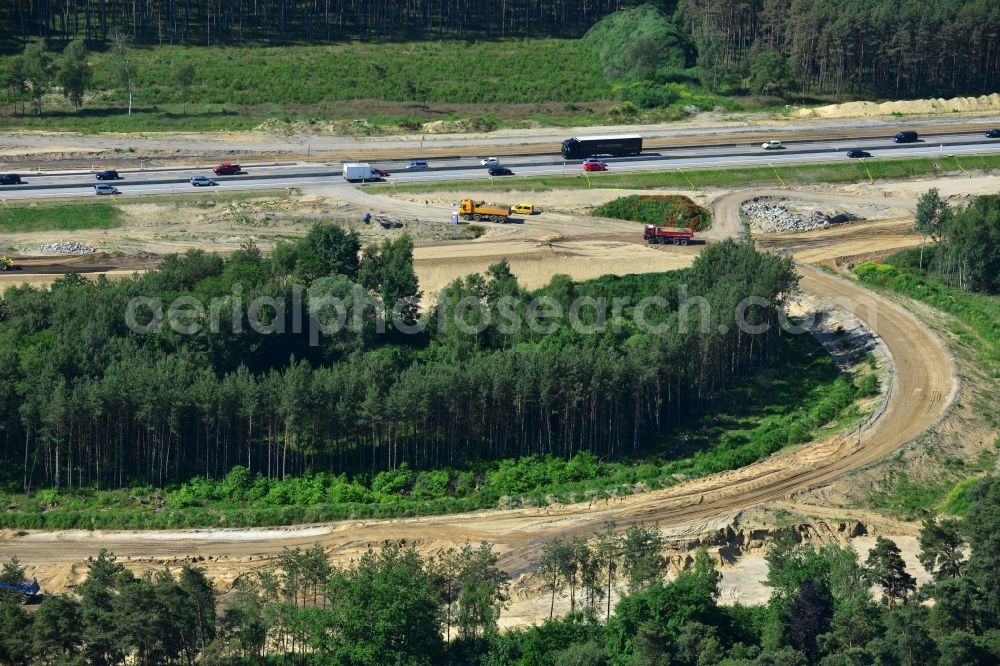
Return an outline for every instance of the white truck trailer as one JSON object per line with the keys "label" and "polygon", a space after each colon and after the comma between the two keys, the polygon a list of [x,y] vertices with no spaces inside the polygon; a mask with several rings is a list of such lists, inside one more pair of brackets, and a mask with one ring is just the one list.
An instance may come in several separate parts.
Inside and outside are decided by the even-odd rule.
{"label": "white truck trailer", "polygon": [[379,180],[380,176],[373,171],[369,163],[343,163],[343,178],[349,182],[366,182],[372,180]]}

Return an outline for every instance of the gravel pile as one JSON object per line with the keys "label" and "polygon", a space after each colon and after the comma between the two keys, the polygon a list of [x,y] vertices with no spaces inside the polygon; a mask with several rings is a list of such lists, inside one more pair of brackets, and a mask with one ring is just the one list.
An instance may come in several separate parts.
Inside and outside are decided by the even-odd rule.
{"label": "gravel pile", "polygon": [[854,215],[846,213],[829,213],[817,210],[811,210],[796,212],[772,200],[764,199],[757,199],[745,203],[741,206],[741,210],[754,230],[765,233],[769,233],[793,231],[807,231],[861,219]]}
{"label": "gravel pile", "polygon": [[80,242],[72,241],[73,242],[49,243],[41,245],[40,250],[42,253],[64,255],[75,255],[90,254],[95,252],[95,248]]}

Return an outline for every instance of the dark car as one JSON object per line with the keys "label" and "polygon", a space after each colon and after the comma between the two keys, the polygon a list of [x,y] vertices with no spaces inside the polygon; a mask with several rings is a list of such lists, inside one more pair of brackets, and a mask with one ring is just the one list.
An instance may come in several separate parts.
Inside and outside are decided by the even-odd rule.
{"label": "dark car", "polygon": [[217,175],[232,175],[241,173],[241,168],[239,164],[226,163],[222,163],[212,168],[212,170]]}
{"label": "dark car", "polygon": [[1000,129],[992,129],[985,133],[985,138],[1000,138]]}
{"label": "dark car", "polygon": [[489,176],[502,176],[513,175],[513,171],[511,169],[504,167],[493,167],[488,170]]}
{"label": "dark car", "polygon": [[214,179],[209,178],[205,176],[196,176],[191,178],[190,182],[192,186],[214,186],[218,184]]}
{"label": "dark car", "polygon": [[851,150],[846,153],[849,158],[871,158],[871,153],[861,150]]}
{"label": "dark car", "polygon": [[6,174],[0,174],[0,185],[11,185],[22,184],[23,181],[21,180],[19,175],[15,173],[8,173]]}
{"label": "dark car", "polygon": [[901,131],[894,136],[893,141],[896,143],[909,143],[918,141],[918,136],[917,132],[913,131]]}
{"label": "dark car", "polygon": [[96,173],[96,180],[116,180],[121,179],[117,171],[113,169],[108,169]]}

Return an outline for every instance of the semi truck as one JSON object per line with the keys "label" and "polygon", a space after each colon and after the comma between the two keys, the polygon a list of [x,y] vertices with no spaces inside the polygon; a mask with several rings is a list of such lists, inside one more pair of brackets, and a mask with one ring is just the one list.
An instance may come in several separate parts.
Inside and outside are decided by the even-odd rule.
{"label": "semi truck", "polygon": [[687,228],[663,227],[647,224],[644,229],[643,238],[650,244],[664,244],[687,245],[694,235],[692,230]]}
{"label": "semi truck", "polygon": [[617,135],[615,136],[573,137],[563,141],[561,153],[565,159],[577,159],[595,156],[636,156],[642,152],[642,137],[638,135]]}
{"label": "semi truck", "polygon": [[473,220],[478,221],[483,220],[501,223],[508,222],[511,212],[509,207],[495,205],[488,205],[483,201],[476,202],[470,199],[460,201],[458,213],[465,220]]}
{"label": "semi truck", "polygon": [[349,182],[364,182],[381,179],[381,175],[377,170],[373,170],[369,163],[343,163],[343,178]]}

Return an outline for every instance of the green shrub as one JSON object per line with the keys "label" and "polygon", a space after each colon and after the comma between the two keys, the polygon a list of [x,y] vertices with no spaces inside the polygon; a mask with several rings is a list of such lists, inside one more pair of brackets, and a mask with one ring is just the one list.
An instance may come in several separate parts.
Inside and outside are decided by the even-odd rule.
{"label": "green shrub", "polygon": [[379,473],[372,479],[371,486],[372,492],[386,496],[409,491],[412,487],[415,477],[414,473],[410,469],[407,463],[403,462],[399,467],[393,470],[386,470]]}
{"label": "green shrub", "polygon": [[252,486],[253,480],[250,470],[237,464],[232,468],[224,479],[219,482],[218,487],[218,495],[226,499],[233,501],[246,501],[248,492]]}
{"label": "green shrub", "polygon": [[855,267],[854,272],[857,277],[863,282],[870,283],[884,283],[889,279],[897,275],[898,271],[894,266],[886,264],[871,262],[866,262]]}
{"label": "green shrub", "polygon": [[973,503],[971,492],[979,483],[982,480],[978,478],[970,478],[962,481],[955,485],[948,493],[943,503],[942,507],[945,512],[958,516],[966,516]]}
{"label": "green shrub", "polygon": [[328,501],[339,504],[366,503],[371,501],[371,495],[367,488],[355,482],[348,482],[345,480],[341,480],[331,486],[328,492]]}
{"label": "green shrub", "polygon": [[871,373],[863,376],[858,384],[858,397],[867,397],[877,395],[879,391],[879,382],[878,378],[875,374]]}
{"label": "green shrub", "polygon": [[585,451],[581,451],[574,455],[565,465],[556,479],[559,483],[573,482],[597,478],[600,473],[599,464],[599,459],[592,453]]}
{"label": "green shrub", "polygon": [[418,474],[414,483],[412,494],[415,499],[434,499],[443,497],[447,492],[450,481],[450,474],[448,470],[433,470],[435,471],[423,472]]}
{"label": "green shrub", "polygon": [[696,231],[707,229],[711,220],[710,212],[685,196],[679,195],[628,195],[595,207],[590,213],[595,216],[610,217],[664,226],[689,228]]}

